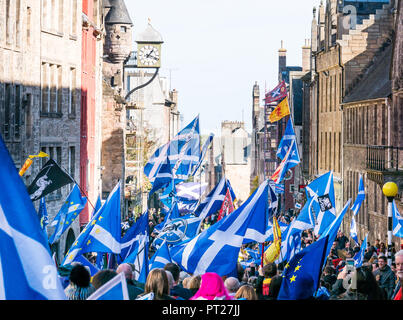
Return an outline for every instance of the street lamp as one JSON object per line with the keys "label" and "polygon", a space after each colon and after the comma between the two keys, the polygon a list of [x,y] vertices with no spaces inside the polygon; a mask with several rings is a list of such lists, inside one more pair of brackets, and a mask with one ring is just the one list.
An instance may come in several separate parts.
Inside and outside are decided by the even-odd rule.
{"label": "street lamp", "polygon": [[392,226],[393,212],[392,207],[394,198],[397,194],[398,192],[398,188],[395,182],[386,182],[383,187],[382,190],[388,201],[388,258],[388,265],[391,266],[392,262],[391,252],[392,246]]}

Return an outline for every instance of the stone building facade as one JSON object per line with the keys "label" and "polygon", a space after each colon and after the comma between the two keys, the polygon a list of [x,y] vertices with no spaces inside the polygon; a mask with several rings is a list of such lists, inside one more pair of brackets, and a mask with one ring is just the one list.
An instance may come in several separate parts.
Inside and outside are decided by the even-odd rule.
{"label": "stone building facade", "polygon": [[[1,134],[7,145],[17,168],[21,167],[28,155],[45,151],[79,183],[80,116],[81,52],[82,1],[78,0],[53,1],[47,0],[0,0],[0,77],[0,114]],[[71,189],[72,185],[68,185],[46,196],[46,203],[50,222],[54,218]],[[52,248],[59,256],[63,255],[71,242],[79,232],[79,224],[78,219],[62,237],[58,245]],[[35,161],[22,178],[28,186],[47,159],[35,159]],[[49,234],[53,233],[53,228],[48,228]]]}

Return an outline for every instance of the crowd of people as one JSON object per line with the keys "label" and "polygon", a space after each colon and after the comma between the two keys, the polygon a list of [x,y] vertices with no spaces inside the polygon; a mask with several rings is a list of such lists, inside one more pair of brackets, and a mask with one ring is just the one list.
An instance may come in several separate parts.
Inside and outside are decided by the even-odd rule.
{"label": "crowd of people", "polygon": [[[73,300],[84,300],[119,273],[123,272],[126,278],[129,297],[130,300],[139,300],[151,294],[153,300],[276,300],[283,280],[284,263],[257,264],[253,261],[246,265],[242,263],[250,258],[245,250],[241,250],[237,266],[237,276],[220,276],[213,272],[197,275],[188,274],[175,263],[171,262],[166,264],[163,269],[157,268],[150,271],[144,284],[134,280],[134,265],[129,263],[123,263],[114,269],[103,269],[91,277],[88,268],[77,262],[73,263],[63,275],[65,280],[64,285],[67,298]],[[347,261],[356,255],[360,247],[358,243],[352,246],[350,241],[343,233],[339,231],[328,256],[321,276],[319,288],[311,298],[317,300],[402,300],[403,264],[403,250],[392,252],[392,259],[393,263],[389,266],[387,262],[385,244],[378,240],[372,245],[368,243],[362,266],[358,268],[349,268]],[[318,239],[311,230],[305,230],[302,235],[301,245],[303,249]],[[150,220],[151,224],[157,224],[161,222],[161,217]],[[250,249],[257,249],[260,245],[256,243],[249,245]]]}

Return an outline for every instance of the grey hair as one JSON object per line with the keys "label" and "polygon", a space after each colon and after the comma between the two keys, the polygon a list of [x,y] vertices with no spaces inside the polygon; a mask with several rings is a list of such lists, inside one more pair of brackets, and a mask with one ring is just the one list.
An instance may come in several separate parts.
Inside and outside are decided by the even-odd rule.
{"label": "grey hair", "polygon": [[395,254],[395,258],[398,256],[403,256],[403,249],[399,251]]}

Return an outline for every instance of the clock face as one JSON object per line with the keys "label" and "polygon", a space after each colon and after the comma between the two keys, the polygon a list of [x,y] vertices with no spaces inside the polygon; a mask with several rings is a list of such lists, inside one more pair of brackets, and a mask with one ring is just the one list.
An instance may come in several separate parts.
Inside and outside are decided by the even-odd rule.
{"label": "clock face", "polygon": [[139,66],[148,67],[154,67],[159,65],[160,58],[160,54],[158,46],[146,44],[148,45],[141,46],[138,51],[138,64]]}

